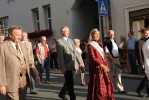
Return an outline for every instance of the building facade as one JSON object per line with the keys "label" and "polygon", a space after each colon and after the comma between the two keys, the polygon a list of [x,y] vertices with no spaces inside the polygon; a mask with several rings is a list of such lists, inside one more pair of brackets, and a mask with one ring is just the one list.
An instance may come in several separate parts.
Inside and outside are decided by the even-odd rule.
{"label": "building facade", "polygon": [[134,31],[135,34],[134,35],[139,38],[140,36],[139,32],[138,31],[142,28],[149,28],[149,1],[147,0],[110,0],[111,6],[111,13],[112,23],[112,27],[115,31],[116,35],[115,35],[117,40],[122,34],[122,36],[126,36],[127,38],[127,34],[130,30]]}
{"label": "building facade", "polygon": [[[23,27],[23,30],[29,33],[36,32],[48,29],[51,29],[53,32],[53,38],[60,38],[61,34],[60,33],[60,28],[65,25],[70,27],[71,34],[70,35],[71,38],[75,38],[84,39],[88,38],[88,35],[91,29],[95,27],[98,28],[98,18],[97,7],[97,3],[96,1],[86,0],[1,0],[0,3],[0,32],[3,32],[6,36],[7,34],[7,30],[9,26],[14,25],[19,25]],[[31,41],[40,38],[35,36],[31,40]],[[50,42],[50,39],[48,39],[48,42]]]}
{"label": "building facade", "polygon": [[[51,41],[50,37],[51,38],[56,38],[56,39],[60,38],[61,34],[60,33],[60,28],[65,25],[70,27],[71,34],[70,35],[71,38],[78,38],[82,40],[88,40],[88,36],[92,28],[99,28],[99,26],[98,5],[97,0],[1,0],[0,3],[0,32],[2,32],[7,35],[7,31],[8,27],[15,24],[15,25],[19,25],[23,27],[23,30],[29,33],[39,32],[43,30],[48,30],[46,29],[52,30],[53,34],[53,37],[47,36],[49,45]],[[149,1],[147,0],[110,0],[111,19],[110,23],[108,22],[104,22],[111,25],[111,29],[115,30],[116,38],[119,42],[119,38],[121,35],[126,37],[129,30],[133,30],[135,32],[135,36],[139,37],[139,35],[138,30],[141,28],[148,27],[149,25],[148,26],[149,20],[148,22]],[[32,37],[31,40],[34,43],[33,41],[39,39],[39,37],[35,35],[35,37]],[[107,25],[105,25],[103,30],[108,30]],[[106,32],[100,34],[102,34],[107,35],[107,31],[104,31]]]}

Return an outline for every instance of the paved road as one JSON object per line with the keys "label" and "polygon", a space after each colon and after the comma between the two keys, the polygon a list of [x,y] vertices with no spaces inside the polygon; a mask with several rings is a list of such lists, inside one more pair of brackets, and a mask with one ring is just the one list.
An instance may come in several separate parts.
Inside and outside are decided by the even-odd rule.
{"label": "paved road", "polygon": [[[52,84],[48,84],[42,83],[41,85],[37,85],[36,87],[38,94],[36,95],[30,95],[28,92],[27,96],[27,100],[61,100],[58,96],[58,94],[60,90],[63,85],[64,81],[63,75],[58,71],[52,71],[51,74],[51,80]],[[115,94],[116,100],[149,100],[149,97],[142,98],[138,97],[137,98],[137,94],[135,92],[136,89],[140,81],[140,80],[134,78],[130,78],[129,76],[129,78],[125,77],[126,78],[122,80],[126,91],[128,91],[128,93],[126,94],[121,94],[117,93],[117,91],[115,88],[114,96]],[[77,100],[86,100],[87,92],[87,87],[84,87],[80,86],[80,78],[79,76],[81,75],[77,75],[75,78],[75,91],[77,98]],[[0,100],[5,100],[4,98],[0,97]],[[145,90],[144,89],[144,94],[147,95]],[[88,73],[86,76],[86,80],[88,75]],[[116,87],[115,84],[113,85]]]}

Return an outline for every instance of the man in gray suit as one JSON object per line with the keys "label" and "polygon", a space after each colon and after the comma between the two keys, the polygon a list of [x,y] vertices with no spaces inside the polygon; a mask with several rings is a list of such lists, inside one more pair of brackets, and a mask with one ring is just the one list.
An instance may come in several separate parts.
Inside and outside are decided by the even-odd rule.
{"label": "man in gray suit", "polygon": [[36,71],[35,67],[30,68],[29,65],[30,59],[28,56],[27,50],[25,46],[21,43],[20,42],[22,34],[22,28],[19,26],[14,25],[8,29],[8,34],[10,39],[2,43],[2,46],[0,46],[0,74],[1,72],[0,79],[0,94],[1,94],[5,95],[7,100],[26,100],[26,96],[27,86],[30,86],[30,70],[32,75],[35,78],[36,82],[39,82],[40,80],[38,76],[38,72]]}
{"label": "man in gray suit", "polygon": [[74,43],[73,43],[72,39],[68,38],[70,33],[69,28],[68,26],[64,26],[61,28],[61,32],[62,38],[60,38],[57,42],[57,51],[59,64],[63,74],[64,74],[65,79],[65,83],[59,94],[59,97],[63,99],[63,100],[67,100],[67,98],[65,96],[68,90],[68,94],[70,98],[70,100],[76,100],[76,97],[74,91],[74,84],[73,75],[73,71],[75,64],[76,59],[79,63],[80,67],[85,65],[81,64],[81,63],[78,57],[76,55],[75,57],[75,52],[76,52],[74,47]]}

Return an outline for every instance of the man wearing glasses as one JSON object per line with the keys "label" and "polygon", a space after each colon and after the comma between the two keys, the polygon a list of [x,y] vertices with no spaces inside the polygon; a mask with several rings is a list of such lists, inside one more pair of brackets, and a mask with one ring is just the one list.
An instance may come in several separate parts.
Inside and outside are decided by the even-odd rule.
{"label": "man wearing glasses", "polygon": [[49,64],[49,49],[47,44],[46,43],[46,37],[44,36],[42,36],[40,40],[40,42],[41,43],[37,44],[36,50],[35,50],[38,61],[38,63],[40,64],[39,71],[41,81],[42,79],[42,75],[45,68],[46,74],[46,78],[45,82],[48,84],[50,84],[50,80],[49,73],[50,75],[49,70],[50,70],[49,67],[50,69]]}

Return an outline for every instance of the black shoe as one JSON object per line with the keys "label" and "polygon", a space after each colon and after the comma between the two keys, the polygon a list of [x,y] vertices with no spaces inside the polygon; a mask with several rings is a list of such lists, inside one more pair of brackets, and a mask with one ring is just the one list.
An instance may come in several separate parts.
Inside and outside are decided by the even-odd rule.
{"label": "black shoe", "polygon": [[118,91],[118,93],[126,94],[128,92],[124,91]]}
{"label": "black shoe", "polygon": [[59,94],[58,96],[63,100],[68,100],[64,94]]}
{"label": "black shoe", "polygon": [[44,82],[47,84],[51,84],[53,82],[49,81]]}
{"label": "black shoe", "polygon": [[129,72],[131,73],[127,73],[130,74],[135,74],[133,72]]}
{"label": "black shoe", "polygon": [[139,97],[146,97],[140,93],[142,92],[136,91],[136,93],[137,93]]}
{"label": "black shoe", "polygon": [[81,83],[81,86],[88,86],[85,84]]}
{"label": "black shoe", "polygon": [[37,92],[30,92],[30,94],[38,95],[37,94]]}

